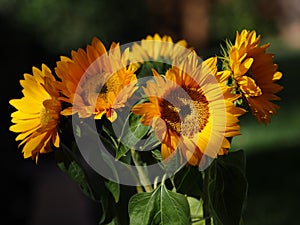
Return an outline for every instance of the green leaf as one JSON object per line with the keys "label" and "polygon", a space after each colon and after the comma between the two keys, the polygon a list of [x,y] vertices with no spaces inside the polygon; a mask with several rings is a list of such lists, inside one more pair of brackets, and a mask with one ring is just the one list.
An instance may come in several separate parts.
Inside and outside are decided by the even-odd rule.
{"label": "green leaf", "polygon": [[155,150],[153,150],[152,153],[153,156],[156,160],[161,161],[162,161],[162,158],[161,151],[157,149]]}
{"label": "green leaf", "polygon": [[[91,184],[90,180],[86,171],[83,164],[80,164],[77,162],[81,160],[81,156],[76,148],[76,145],[72,145],[72,150],[63,143],[61,143],[61,146],[59,150],[55,152],[55,159],[58,167],[73,180],[79,185],[84,193],[89,197],[94,200],[98,200],[99,198],[99,192],[101,192],[101,188],[98,188],[94,189],[93,184]],[[96,184],[99,185],[99,183]]]}
{"label": "green leaf", "polygon": [[120,192],[119,175],[117,170],[116,169],[114,164],[106,154],[102,154],[103,158],[107,165],[111,170],[113,178],[116,182],[110,181],[110,180],[105,182],[105,185],[109,191],[110,191],[113,196],[115,200],[115,202],[119,202]]}
{"label": "green leaf", "polygon": [[140,116],[133,114],[132,113],[129,117],[129,127],[126,122],[124,125],[126,127],[122,128],[124,129],[123,134],[120,138],[120,143],[118,147],[116,155],[116,159],[119,159],[125,155],[130,149],[135,148],[136,144],[146,135],[149,129],[149,127],[144,125],[140,122]]}
{"label": "green leaf", "polygon": [[202,175],[201,171],[199,171],[197,166],[184,166],[182,169],[175,174],[174,181],[177,192],[191,196],[196,198],[200,198],[202,196],[203,182]]}
{"label": "green leaf", "polygon": [[[171,60],[170,63],[165,63],[157,61],[145,61],[141,66],[139,70],[137,72],[138,75],[136,76],[139,78],[141,77],[152,76],[152,69],[154,69],[160,74],[165,74],[165,72],[172,66]],[[161,59],[162,61],[166,61],[166,59]]]}
{"label": "green leaf", "polygon": [[190,211],[188,202],[185,196],[181,194],[177,193],[167,190],[165,186],[162,186],[161,189],[160,203],[161,205],[161,224],[164,225],[172,225],[176,224],[181,225],[185,225],[190,223]]}
{"label": "green leaf", "polygon": [[[101,203],[102,209],[102,215],[100,224],[107,224],[111,222],[118,212],[116,208],[118,202],[119,204],[120,191],[120,187],[118,183],[119,179],[118,174],[114,165],[114,158],[108,157],[109,151],[113,152],[115,148],[113,143],[108,138],[109,136],[100,136],[103,142],[104,146],[108,148],[108,151],[101,150],[98,142],[94,140],[93,136],[99,134],[94,131],[95,130],[89,129],[89,121],[80,123],[79,122],[76,129],[80,131],[81,135],[77,138],[76,142],[71,140],[69,144],[70,148],[63,143],[61,143],[61,148],[57,151],[55,151],[55,159],[59,167],[76,182],[79,184],[85,194],[93,200]],[[91,156],[91,161],[93,164],[97,163],[110,171],[110,176],[116,182],[109,181],[97,173],[84,159],[78,148],[78,140],[83,146],[86,142],[90,146]]]}
{"label": "green leaf", "polygon": [[143,143],[139,146],[136,148],[142,150],[140,151],[147,150],[151,149],[151,150],[155,148],[162,143],[157,139],[157,138],[154,132],[150,132],[150,135],[146,136],[146,140],[145,143]]}
{"label": "green leaf", "polygon": [[73,161],[69,164],[70,165],[66,167],[64,163],[62,162],[57,163],[58,167],[72,179],[79,184],[81,188],[85,194],[93,199],[95,199],[95,197],[91,188],[87,180],[84,172],[80,166],[79,164],[78,164],[74,161]]}
{"label": "green leaf", "polygon": [[203,212],[202,201],[201,201],[198,199],[191,197],[187,197],[188,203],[189,203],[190,211],[192,219],[192,224],[195,225],[205,225],[205,219],[203,217]]}
{"label": "green leaf", "polygon": [[237,225],[241,224],[242,219],[242,215],[245,202],[247,195],[247,190],[248,186],[247,181],[245,174],[245,157],[244,152],[241,150],[236,152],[231,152],[227,155],[220,157],[213,162],[209,169],[208,175],[209,175],[208,193],[208,197],[211,211],[214,221],[214,225]]}
{"label": "green leaf", "polygon": [[107,188],[112,194],[115,200],[115,202],[118,202],[119,201],[120,193],[120,186],[119,184],[112,181],[107,181],[106,180],[105,185]]}
{"label": "green leaf", "polygon": [[166,172],[165,173],[169,174],[173,174],[178,172],[181,168],[183,166],[184,166],[181,161],[182,159],[179,151],[175,151],[172,156],[171,155],[167,161],[168,162],[162,162],[162,166],[163,165]]}
{"label": "green leaf", "polygon": [[175,225],[173,224],[181,225],[185,225],[190,224],[191,219],[190,216],[190,211],[188,202],[185,196],[181,194],[173,192],[168,190],[165,185],[161,185],[151,193],[139,193],[133,196],[130,200],[129,207],[130,225],[147,225],[151,224],[156,225]]}
{"label": "green leaf", "polygon": [[130,151],[130,148],[122,143],[120,143],[117,149],[116,154],[116,159],[118,160],[123,157],[127,155],[126,154]]}
{"label": "green leaf", "polygon": [[110,197],[107,192],[106,195],[101,196],[101,197],[102,215],[100,221],[99,220],[99,225],[116,224],[118,224],[116,218],[116,204],[113,200],[111,195]]}
{"label": "green leaf", "polygon": [[141,116],[135,115],[136,114],[131,114],[129,119],[130,129],[133,135],[138,139],[140,139],[147,134],[149,127],[144,125],[140,122]]}
{"label": "green leaf", "polygon": [[109,223],[105,225],[119,225],[119,223],[118,223],[116,218],[115,218]]}
{"label": "green leaf", "polygon": [[152,218],[154,218],[155,214],[156,195],[156,191],[152,193],[139,193],[135,195],[130,199],[129,204],[129,210],[128,208],[130,219],[130,224],[133,225],[146,225],[151,224]]}

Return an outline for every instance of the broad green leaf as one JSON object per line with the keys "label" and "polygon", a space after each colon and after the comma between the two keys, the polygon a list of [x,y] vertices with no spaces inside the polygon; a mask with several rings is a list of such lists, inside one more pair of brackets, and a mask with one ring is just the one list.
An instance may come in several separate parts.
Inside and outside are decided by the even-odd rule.
{"label": "broad green leaf", "polygon": [[177,193],[167,190],[165,186],[162,186],[161,189],[160,201],[161,209],[160,207],[161,213],[161,223],[159,224],[166,225],[175,225],[173,224],[184,225],[189,224],[191,219],[190,216],[190,211],[188,202],[185,196],[181,194]]}
{"label": "broad green leaf", "polygon": [[139,140],[146,135],[149,129],[149,127],[144,125],[140,122],[141,116],[135,115],[136,114],[131,114],[129,118],[130,130],[131,131],[133,136],[134,136]]}
{"label": "broad green leaf", "polygon": [[[113,189],[113,185],[109,185],[106,189],[104,179],[98,174],[93,170],[85,165],[83,161],[79,161],[82,163],[78,163],[73,159],[79,160],[74,153],[75,153],[75,149],[72,151],[66,146],[62,144],[60,149],[55,152],[55,158],[57,162],[58,167],[73,180],[80,186],[83,192],[90,198],[96,201],[101,203],[102,207],[102,218],[99,224],[105,224],[110,221],[115,215],[114,207],[115,209],[115,202],[113,196],[109,194],[108,190],[109,191],[116,189],[116,187]],[[116,190],[114,193],[118,191]]]}
{"label": "broad green leaf", "polygon": [[124,124],[124,129],[123,134],[120,138],[119,144],[116,155],[116,159],[119,159],[127,153],[130,149],[135,148],[135,147],[140,140],[146,135],[149,129],[149,127],[144,125],[140,122],[140,116],[134,115],[136,114],[131,114],[129,117],[129,127],[127,123]]}
{"label": "broad green leaf", "polygon": [[214,220],[215,225],[238,225],[241,223],[244,204],[247,194],[247,180],[245,174],[245,156],[242,150],[235,152],[231,152],[227,155],[217,158],[212,164],[209,168],[209,172],[208,197],[212,215]]}
{"label": "broad green leaf", "polygon": [[119,202],[120,192],[119,175],[117,170],[115,167],[114,162],[112,162],[110,158],[105,154],[102,154],[104,161],[106,164],[111,170],[111,174],[112,178],[117,182],[110,181],[110,180],[105,182],[105,185],[109,191],[110,191],[113,196],[115,200],[115,202]]}
{"label": "broad green leaf", "polygon": [[152,132],[147,136],[145,136],[146,141],[144,142],[138,143],[137,145],[137,149],[142,151],[145,150],[149,150],[147,151],[155,149],[157,146],[161,144],[161,143],[157,138],[154,132]]}
{"label": "broad green leaf", "polygon": [[84,172],[80,166],[74,161],[73,161],[67,166],[65,166],[64,162],[61,162],[57,163],[58,167],[72,179],[79,184],[81,188],[85,194],[93,199],[95,199],[94,193],[93,192],[87,180]]}
{"label": "broad green leaf", "polygon": [[165,185],[160,185],[154,192],[150,193],[140,193],[133,196],[130,200],[129,204],[129,208],[130,224],[133,225],[172,225],[176,224],[181,225],[185,225],[190,224],[191,219],[190,216],[190,211],[188,202],[185,196],[181,194],[173,192],[168,190]]}
{"label": "broad green leaf", "polygon": [[175,174],[174,181],[177,192],[188,195],[189,196],[197,198],[200,198],[202,194],[203,184],[202,173],[198,169],[198,167],[194,166],[184,166],[182,169]]}
{"label": "broad green leaf", "polygon": [[123,144],[124,143],[120,143],[117,149],[116,154],[116,159],[118,160],[125,156],[126,156],[127,153],[131,150],[128,146]]}
{"label": "broad green leaf", "polygon": [[197,217],[195,216],[202,217],[203,217],[202,204],[202,202],[200,200],[193,197],[189,197],[188,195],[187,199],[189,204],[191,216]]}
{"label": "broad green leaf", "polygon": [[185,166],[186,165],[183,165],[181,161],[182,159],[180,155],[179,151],[174,152],[173,155],[168,158],[168,160],[162,161],[162,158],[161,151],[156,149],[156,150],[151,151],[153,157],[158,161],[159,161],[159,165],[163,168],[166,174],[171,174],[173,177],[173,174],[176,174],[179,170],[180,172],[181,168]]}
{"label": "broad green leaf", "polygon": [[119,201],[120,193],[120,186],[119,184],[112,181],[107,181],[106,180],[105,185],[107,188],[112,194],[115,200],[115,202],[118,202]]}
{"label": "broad green leaf", "polygon": [[198,199],[191,197],[187,197],[188,202],[189,204],[192,221],[192,224],[195,225],[205,225],[205,221],[203,217],[203,209],[202,204],[204,203]]}
{"label": "broad green leaf", "polygon": [[165,170],[167,174],[173,174],[180,170],[181,167],[183,166],[181,160],[182,160],[179,151],[175,151],[172,156],[171,155],[167,161],[168,162],[163,162],[162,165],[163,165]]}
{"label": "broad green leaf", "polygon": [[[107,224],[115,217],[117,212],[116,207],[116,203],[119,199],[120,193],[118,182],[108,181],[96,172],[84,159],[78,148],[78,143],[71,139],[68,145],[73,147],[70,148],[63,143],[61,143],[61,148],[57,151],[55,151],[55,159],[59,167],[76,182],[79,184],[85,194],[92,199],[100,203],[102,207],[102,216],[100,224]],[[91,160],[109,170],[111,176],[115,181],[119,180],[117,172],[113,164],[114,160],[108,157],[109,152],[114,150],[113,144],[101,135],[103,143],[108,149],[106,150],[101,150],[97,141],[92,138],[95,135],[99,135],[93,130],[87,127],[91,125],[84,122],[82,123],[78,123],[78,129],[81,134],[76,141],[81,142],[81,146],[87,143],[92,149],[87,149],[91,151]]]}
{"label": "broad green leaf", "polygon": [[86,195],[92,199],[96,200],[99,196],[98,193],[98,189],[96,192],[93,188],[90,183],[85,170],[84,171],[83,165],[78,164],[77,161],[79,161],[81,156],[77,154],[76,146],[73,146],[72,150],[69,148],[63,143],[61,143],[61,146],[59,150],[55,152],[55,159],[58,167],[73,180],[80,186],[82,190]]}
{"label": "broad green leaf", "polygon": [[146,225],[151,224],[151,222],[155,216],[156,209],[155,204],[158,204],[157,199],[156,201],[157,195],[157,190],[152,193],[145,193],[147,192],[137,194],[132,197],[129,202],[129,207],[128,212],[129,210],[130,224],[133,225]]}

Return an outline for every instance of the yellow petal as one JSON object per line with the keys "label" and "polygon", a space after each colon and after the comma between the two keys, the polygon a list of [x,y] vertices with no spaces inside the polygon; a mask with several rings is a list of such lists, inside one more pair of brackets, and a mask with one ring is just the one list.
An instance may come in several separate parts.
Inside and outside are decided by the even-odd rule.
{"label": "yellow petal", "polygon": [[31,130],[37,128],[39,125],[40,127],[40,119],[31,119],[33,120],[23,121],[25,122],[20,122],[16,124],[11,126],[9,129],[14,132],[23,132]]}

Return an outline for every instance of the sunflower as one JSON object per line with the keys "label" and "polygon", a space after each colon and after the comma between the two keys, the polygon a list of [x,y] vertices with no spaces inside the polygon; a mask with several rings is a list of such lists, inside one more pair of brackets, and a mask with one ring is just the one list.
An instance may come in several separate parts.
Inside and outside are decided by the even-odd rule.
{"label": "sunflower", "polygon": [[23,140],[19,145],[24,144],[23,151],[24,158],[31,157],[37,161],[40,153],[47,153],[52,151],[51,145],[52,143],[55,147],[59,147],[58,125],[61,108],[61,103],[58,99],[59,97],[59,93],[55,85],[56,80],[47,66],[43,64],[41,71],[37,68],[33,67],[33,75],[28,74],[24,74],[24,80],[19,81],[23,89],[23,95],[25,96],[20,99],[13,99],[8,102],[18,110],[18,111],[12,113],[12,122],[16,123],[10,127],[10,131],[20,133],[16,138],[17,141]]}
{"label": "sunflower", "polygon": [[114,110],[124,107],[125,103],[135,90],[136,79],[135,72],[137,68],[132,64],[128,64],[129,52],[127,48],[122,54],[118,43],[112,43],[109,53],[106,51],[105,47],[99,39],[94,38],[91,45],[87,46],[86,50],[80,49],[71,53],[71,59],[67,57],[61,57],[61,61],[57,62],[56,73],[61,80],[61,82],[58,86],[63,96],[61,100],[69,104],[67,108],[62,111],[62,114],[66,116],[78,113],[79,117],[84,118],[94,115],[95,119],[100,119],[105,114],[110,121],[114,121],[118,115]]}
{"label": "sunflower", "polygon": [[172,64],[174,60],[179,58],[183,58],[190,52],[187,48],[188,44],[185,40],[181,40],[175,43],[170,36],[165,35],[161,37],[158,33],[153,36],[148,35],[145,39],[142,39],[140,43],[134,43],[132,46],[132,53],[131,51],[133,61],[142,63],[145,61],[162,61],[166,63]]}
{"label": "sunflower", "polygon": [[211,58],[199,64],[197,54],[193,52],[178,66],[174,66],[166,72],[164,78],[153,69],[154,81],[148,81],[144,91],[150,102],[135,105],[132,109],[132,112],[141,116],[141,122],[145,125],[150,125],[154,130],[157,137],[161,143],[161,151],[163,159],[168,159],[177,149],[187,162],[192,165],[199,165],[203,155],[213,158],[217,157],[217,154],[225,154],[230,146],[230,143],[227,138],[235,136],[239,134],[238,116],[243,114],[244,110],[234,106],[233,102],[238,96],[231,94],[231,89],[223,84],[218,83],[215,77],[217,73],[217,58]]}
{"label": "sunflower", "polygon": [[270,122],[270,115],[276,114],[277,110],[280,107],[272,102],[274,100],[280,100],[276,93],[284,88],[274,82],[278,81],[282,76],[282,72],[277,71],[277,66],[273,61],[274,55],[266,52],[266,51],[270,44],[259,46],[261,37],[256,35],[256,31],[250,31],[244,30],[239,34],[238,32],[234,45],[229,45],[227,60],[227,68],[231,71],[223,74],[222,80],[227,80],[230,76],[237,89],[241,94],[258,122],[262,122],[266,124]]}

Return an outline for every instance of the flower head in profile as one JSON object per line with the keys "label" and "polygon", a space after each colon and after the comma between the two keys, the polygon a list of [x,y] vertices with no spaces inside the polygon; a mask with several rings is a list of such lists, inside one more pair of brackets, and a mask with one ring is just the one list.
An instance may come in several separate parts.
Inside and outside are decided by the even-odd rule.
{"label": "flower head in profile", "polygon": [[153,70],[154,81],[148,81],[144,91],[150,102],[135,105],[132,109],[133,113],[141,115],[141,122],[145,125],[150,125],[154,130],[157,137],[161,143],[161,151],[163,159],[166,159],[178,150],[181,156],[191,165],[198,165],[204,155],[214,158],[219,154],[224,154],[230,146],[230,142],[226,139],[239,134],[238,116],[244,113],[243,109],[235,107],[233,102],[238,96],[231,94],[230,88],[218,82],[215,77],[217,73],[216,58],[211,58],[199,64],[197,54],[192,52],[184,61],[168,70],[164,77]]}
{"label": "flower head in profile", "polygon": [[91,45],[87,46],[86,50],[80,49],[71,53],[71,59],[67,57],[61,57],[61,61],[57,62],[56,73],[62,82],[58,86],[64,96],[60,99],[70,105],[62,111],[62,114],[67,116],[78,112],[79,117],[84,118],[94,115],[95,119],[100,119],[104,114],[111,121],[115,120],[117,116],[116,109],[122,108],[135,90],[136,78],[135,74],[136,68],[134,65],[128,63],[129,57],[129,49],[126,49],[122,54],[118,43],[112,43],[110,50],[107,52],[105,47],[99,39],[94,38]]}
{"label": "flower head in profile", "polygon": [[17,133],[21,133],[15,138],[18,141],[22,140],[19,146],[24,144],[23,151],[24,158],[31,157],[37,161],[40,153],[47,153],[52,151],[51,145],[53,144],[55,147],[59,147],[58,125],[61,108],[61,102],[58,100],[59,94],[55,84],[56,81],[49,68],[43,64],[41,71],[37,68],[33,67],[33,75],[28,74],[24,74],[24,80],[20,81],[23,90],[22,92],[24,96],[20,99],[13,99],[8,102],[18,110],[12,113],[12,122],[16,123],[10,127],[10,130]]}
{"label": "flower head in profile", "polygon": [[283,89],[281,85],[274,83],[282,77],[282,73],[277,70],[277,66],[273,61],[274,54],[266,53],[266,51],[270,44],[259,46],[261,37],[256,35],[256,31],[250,31],[244,30],[240,33],[237,33],[236,39],[234,45],[229,44],[229,47],[227,59],[223,62],[228,65],[225,65],[229,71],[223,73],[223,77],[219,78],[225,82],[230,77],[233,81],[233,85],[235,85],[238,92],[242,94],[246,103],[259,123],[261,121],[266,124],[270,122],[270,115],[276,114],[277,110],[280,107],[272,102],[274,100],[281,100],[275,94]]}
{"label": "flower head in profile", "polygon": [[187,52],[189,53],[191,52],[186,50],[188,43],[184,40],[181,40],[175,43],[170,36],[165,35],[161,37],[158,33],[153,36],[149,35],[144,39],[142,39],[140,43],[134,43],[132,47],[132,56],[133,60],[137,62],[152,61],[158,61],[162,60],[165,62],[172,64],[173,60],[180,58],[182,59],[186,56]]}

